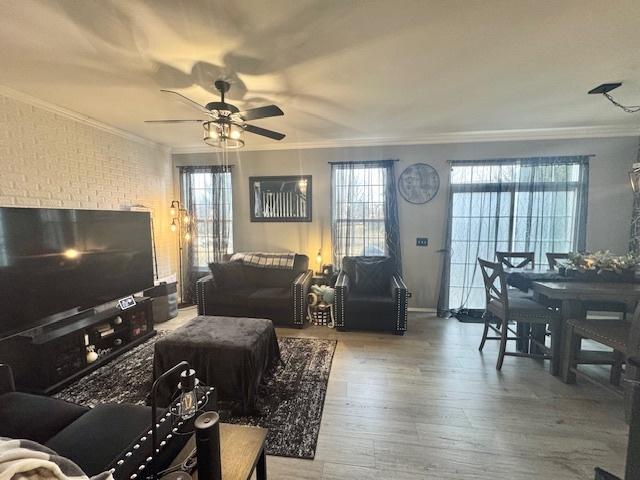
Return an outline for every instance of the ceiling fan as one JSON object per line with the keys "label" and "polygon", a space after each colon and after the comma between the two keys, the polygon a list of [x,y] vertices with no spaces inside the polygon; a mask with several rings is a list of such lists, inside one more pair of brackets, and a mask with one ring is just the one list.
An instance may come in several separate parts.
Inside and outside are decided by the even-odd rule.
{"label": "ceiling fan", "polygon": [[211,146],[224,149],[236,149],[244,146],[243,135],[244,131],[280,141],[286,136],[284,134],[245,123],[248,121],[271,117],[284,115],[283,111],[276,105],[272,105],[241,111],[234,105],[225,102],[225,94],[231,87],[230,83],[223,80],[217,80],[214,84],[221,96],[220,101],[215,101],[202,105],[177,92],[163,89],[161,92],[173,95],[200,113],[200,119],[146,120],[145,123],[201,123],[204,129],[204,142]]}

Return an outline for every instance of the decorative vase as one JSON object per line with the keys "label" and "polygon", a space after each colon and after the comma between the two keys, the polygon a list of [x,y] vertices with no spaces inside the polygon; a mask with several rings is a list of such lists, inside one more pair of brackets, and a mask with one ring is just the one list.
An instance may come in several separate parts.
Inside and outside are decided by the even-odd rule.
{"label": "decorative vase", "polygon": [[98,355],[94,350],[95,347],[91,344],[87,350],[86,359],[88,364],[90,364],[94,362],[98,359]]}

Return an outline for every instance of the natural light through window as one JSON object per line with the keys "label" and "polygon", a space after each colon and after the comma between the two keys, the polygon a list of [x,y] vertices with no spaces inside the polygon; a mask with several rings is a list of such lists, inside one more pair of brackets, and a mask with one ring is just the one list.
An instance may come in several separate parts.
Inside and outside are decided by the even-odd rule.
{"label": "natural light through window", "polygon": [[[191,197],[187,203],[188,207],[194,218],[195,225],[192,243],[193,253],[195,260],[194,264],[205,269],[212,260],[210,252],[218,250],[213,248],[213,242],[221,242],[221,250],[227,253],[233,253],[233,229],[231,172],[191,172],[188,179],[191,183]],[[221,218],[215,219],[216,212],[221,213]]]}
{"label": "natural light through window", "polygon": [[334,239],[340,246],[340,251],[346,256],[369,255],[375,256],[386,254],[385,207],[385,191],[387,168],[363,165],[355,167],[334,167],[333,176],[332,195],[333,199],[332,212]]}
{"label": "natural light through window", "polygon": [[496,251],[533,251],[537,262],[545,262],[546,252],[566,252],[576,249],[580,212],[578,200],[582,185],[582,163],[507,162],[452,165],[451,176],[451,225],[449,301],[449,308],[483,309],[485,300],[483,282],[477,266],[477,257],[493,261]]}

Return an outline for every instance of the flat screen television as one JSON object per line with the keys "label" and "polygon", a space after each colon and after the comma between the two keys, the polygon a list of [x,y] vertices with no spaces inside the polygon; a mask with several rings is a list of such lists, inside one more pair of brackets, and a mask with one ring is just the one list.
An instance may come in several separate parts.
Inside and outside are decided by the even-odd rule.
{"label": "flat screen television", "polygon": [[52,316],[75,309],[84,310],[143,290],[153,285],[153,265],[150,222],[150,214],[145,212],[34,208],[11,208],[1,207],[0,212],[0,339],[53,322]]}

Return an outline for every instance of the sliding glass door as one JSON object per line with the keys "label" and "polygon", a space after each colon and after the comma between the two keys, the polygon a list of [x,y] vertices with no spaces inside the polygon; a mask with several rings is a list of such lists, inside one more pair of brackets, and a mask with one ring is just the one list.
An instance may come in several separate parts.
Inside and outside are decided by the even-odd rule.
{"label": "sliding glass door", "polygon": [[449,305],[453,308],[460,308],[464,306],[471,308],[479,308],[484,305],[484,292],[481,275],[477,268],[477,257],[493,259],[496,251],[509,250],[509,244],[511,220],[510,216],[512,201],[510,192],[490,191],[479,188],[471,189],[466,188],[452,192],[452,217],[451,244],[449,249],[451,253],[450,266]]}
{"label": "sliding glass door", "polygon": [[448,252],[448,303],[448,309],[483,309],[485,301],[482,278],[477,266],[477,257],[494,260],[496,251],[534,251],[538,265],[546,262],[546,252],[565,252],[584,248],[586,216],[586,197],[588,178],[588,157],[563,157],[550,159],[529,159],[465,162],[454,162],[451,169]]}

